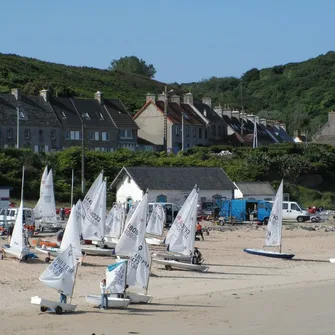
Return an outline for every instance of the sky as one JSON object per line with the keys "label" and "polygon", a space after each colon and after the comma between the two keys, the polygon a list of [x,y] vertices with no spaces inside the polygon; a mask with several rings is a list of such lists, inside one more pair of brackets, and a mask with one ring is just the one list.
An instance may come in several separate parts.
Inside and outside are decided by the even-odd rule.
{"label": "sky", "polygon": [[0,53],[15,54],[68,65],[85,66],[107,69],[112,60],[134,55],[153,65],[157,71],[155,79],[167,83],[184,83],[198,81],[212,77],[240,76],[252,68],[262,68],[306,60],[335,49],[334,0],[167,0],[55,0],[11,0],[1,2],[0,19]]}

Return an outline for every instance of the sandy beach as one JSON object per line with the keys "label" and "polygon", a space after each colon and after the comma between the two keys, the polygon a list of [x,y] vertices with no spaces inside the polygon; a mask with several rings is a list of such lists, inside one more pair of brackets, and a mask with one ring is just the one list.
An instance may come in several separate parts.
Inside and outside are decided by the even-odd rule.
{"label": "sandy beach", "polygon": [[294,260],[288,261],[250,255],[243,252],[243,248],[262,248],[264,243],[265,227],[242,226],[233,231],[211,231],[209,236],[205,236],[205,240],[196,242],[210,268],[208,273],[200,273],[185,271],[166,271],[163,267],[153,263],[149,291],[154,297],[152,303],[147,305],[131,305],[125,310],[110,309],[103,311],[85,303],[85,294],[99,294],[99,284],[104,275],[106,265],[115,262],[112,258],[87,256],[85,264],[79,267],[73,300],[78,306],[75,313],[58,315],[49,313],[41,313],[37,306],[30,305],[30,297],[36,295],[49,299],[59,299],[58,293],[42,284],[38,278],[47,265],[43,262],[44,256],[25,264],[9,258],[0,261],[0,316],[1,334],[51,335],[56,334],[149,334],[296,334],[334,334],[335,266],[328,261],[329,257],[335,257],[335,232],[327,232],[323,229],[311,231],[286,227],[283,231],[283,251],[296,254]]}

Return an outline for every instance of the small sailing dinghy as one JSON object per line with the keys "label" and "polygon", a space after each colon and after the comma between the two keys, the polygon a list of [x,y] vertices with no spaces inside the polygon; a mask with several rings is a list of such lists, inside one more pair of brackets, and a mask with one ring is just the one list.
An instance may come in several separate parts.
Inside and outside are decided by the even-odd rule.
{"label": "small sailing dinghy", "polygon": [[68,220],[65,229],[60,247],[60,248],[47,247],[43,246],[42,247],[38,246],[35,247],[36,251],[46,254],[47,256],[45,260],[47,262],[49,262],[51,256],[56,257],[66,249],[67,249],[69,245],[72,245],[72,249],[75,255],[76,259],[78,259],[81,263],[83,258],[82,253],[80,240],[79,223],[81,219],[81,207],[80,209],[81,204],[77,202],[77,204],[73,206]]}
{"label": "small sailing dinghy", "polygon": [[265,247],[279,247],[279,252],[260,249],[244,249],[243,251],[250,254],[268,257],[286,259],[291,259],[296,255],[287,253],[282,253],[282,214],[283,192],[283,180],[282,180],[277,192],[276,197],[274,201],[267,227],[267,231],[265,241]]}
{"label": "small sailing dinghy", "polygon": [[[178,254],[164,254],[160,255],[164,259],[155,258],[153,259],[156,263],[164,265],[167,270],[171,270],[173,268],[178,268],[188,270],[204,272],[208,271],[209,267],[201,264],[192,264],[195,239],[195,232],[197,219],[198,189],[196,184],[192,191],[187,198],[175,219],[166,237],[165,244],[168,245],[168,251],[172,253],[180,253]],[[185,261],[181,261],[181,259],[188,259]]]}
{"label": "small sailing dinghy", "polygon": [[16,258],[20,260],[28,260],[29,248],[26,244],[25,239],[23,235],[23,206],[24,174],[25,170],[23,166],[22,177],[21,202],[18,211],[12,235],[9,246],[9,248],[4,247],[3,250],[5,254]]}
{"label": "small sailing dinghy", "polygon": [[[106,209],[106,189],[107,181],[105,177],[104,180],[99,184],[94,182],[93,187],[95,188],[95,192],[86,196],[83,202],[84,208],[84,216],[82,226],[82,235],[84,240],[88,240],[100,242],[103,242],[105,231]],[[86,254],[90,255],[109,256],[113,256],[114,253],[112,249],[103,248],[98,245],[82,245],[81,250]],[[98,177],[100,178],[101,173]]]}
{"label": "small sailing dinghy", "polygon": [[[145,240],[146,224],[147,220],[148,194],[146,192],[141,201],[137,206],[120,238],[120,239],[115,249],[116,255],[123,257],[128,257],[127,280],[126,282],[129,287],[127,293],[127,297],[129,297],[132,304],[137,303],[147,303],[152,301],[152,296],[148,294],[148,287],[150,275],[151,263],[151,259],[149,255],[149,251]],[[138,292],[144,288],[145,293]]]}
{"label": "small sailing dinghy", "polygon": [[40,306],[40,311],[45,312],[48,310],[52,310],[59,314],[63,312],[73,311],[76,309],[77,305],[72,304],[72,298],[77,270],[78,267],[75,255],[70,244],[65,250],[61,252],[39,277],[39,280],[48,286],[56,290],[66,296],[70,298],[70,303],[58,302],[42,298],[38,296],[31,297],[31,304]]}
{"label": "small sailing dinghy", "polygon": [[155,245],[164,245],[164,242],[162,238],[165,219],[165,212],[163,206],[160,204],[154,204],[153,210],[152,211],[149,217],[146,229],[146,233],[149,235],[146,237],[146,241],[148,244]]}
{"label": "small sailing dinghy", "polygon": [[[130,299],[125,297],[126,284],[127,270],[127,266],[128,260],[122,260],[111,265],[107,266],[106,273],[106,288],[110,293],[107,299],[108,301],[108,308],[125,308],[130,304]],[[86,295],[86,302],[98,306],[101,304],[101,295]],[[116,297],[112,294],[123,295],[123,298]]]}

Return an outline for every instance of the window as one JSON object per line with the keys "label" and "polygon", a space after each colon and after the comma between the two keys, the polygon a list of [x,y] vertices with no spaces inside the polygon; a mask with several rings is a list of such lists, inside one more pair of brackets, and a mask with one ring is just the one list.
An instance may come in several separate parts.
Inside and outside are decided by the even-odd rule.
{"label": "window", "polygon": [[133,133],[132,129],[124,129],[120,131],[120,137],[123,138],[133,138]]}
{"label": "window", "polygon": [[99,139],[99,132],[94,132],[94,140],[98,141]]}
{"label": "window", "polygon": [[176,126],[176,136],[180,136],[180,127],[178,126]]}
{"label": "window", "polygon": [[186,127],[186,136],[189,137],[190,135],[190,131],[189,127]]}
{"label": "window", "polygon": [[202,130],[203,129],[199,128],[199,137],[201,140],[202,136]]}
{"label": "window", "polygon": [[196,128],[194,126],[193,131],[193,137],[196,137]]}
{"label": "window", "polygon": [[287,210],[288,208],[288,203],[284,203],[283,202],[282,207],[283,210]]}
{"label": "window", "polygon": [[66,113],[65,115],[64,111],[59,112],[61,113],[62,118],[66,119]]}
{"label": "window", "polygon": [[218,126],[218,135],[222,135],[222,126]]}
{"label": "window", "polygon": [[300,212],[301,210],[299,206],[297,204],[293,203],[291,205],[291,210],[295,210]]}
{"label": "window", "polygon": [[207,129],[205,129],[205,139],[207,139]]}
{"label": "window", "polygon": [[7,129],[7,138],[10,139],[13,137],[13,133],[12,129]]}
{"label": "window", "polygon": [[91,119],[88,113],[83,113],[82,115],[83,119],[90,120]]}
{"label": "window", "polygon": [[81,139],[80,132],[81,131],[70,131],[70,139],[73,140],[79,140]]}
{"label": "window", "polygon": [[19,117],[20,119],[24,119],[26,117],[23,111],[21,109],[19,112]]}
{"label": "window", "polygon": [[56,130],[52,129],[51,132],[51,139],[54,140],[56,139]]}
{"label": "window", "polygon": [[30,139],[30,129],[25,129],[24,132],[25,139],[28,140]]}
{"label": "window", "polygon": [[102,132],[102,141],[109,141],[109,133],[107,132]]}
{"label": "window", "polygon": [[164,203],[167,202],[167,196],[162,194],[161,194],[156,197],[156,201],[160,203]]}
{"label": "window", "polygon": [[214,125],[212,125],[212,135],[215,136],[216,134],[216,126]]}

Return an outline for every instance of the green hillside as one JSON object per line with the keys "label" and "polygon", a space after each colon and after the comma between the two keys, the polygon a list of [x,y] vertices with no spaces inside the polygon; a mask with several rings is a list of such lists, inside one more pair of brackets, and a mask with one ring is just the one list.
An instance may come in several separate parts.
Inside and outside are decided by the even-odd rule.
{"label": "green hillside", "polygon": [[242,80],[233,77],[225,78],[213,78],[196,83],[181,84],[180,89],[185,90],[192,88],[193,93],[197,96],[209,95],[215,103],[228,104],[232,107],[241,107],[241,85],[242,87],[242,99],[244,107],[248,112],[252,112],[264,117],[276,119],[281,119],[287,123],[291,132],[296,129],[307,131],[312,134],[327,120],[327,112],[335,108],[335,52],[331,51],[326,54],[298,63],[292,63],[259,70],[254,68],[248,71],[242,76]]}
{"label": "green hillside", "polygon": [[[232,77],[226,78],[218,78],[214,77],[200,82],[180,84],[174,83],[170,85],[175,88],[177,93],[185,93],[191,90],[197,100],[205,96],[211,96],[214,104],[228,104],[232,107],[241,107],[241,90],[243,105],[247,112],[256,113],[261,116],[273,119],[281,119],[286,122],[291,132],[296,129],[305,130],[312,134],[325,122],[328,110],[335,109],[335,52],[331,51],[324,55],[299,63],[291,63],[261,70],[253,69],[246,72],[241,79]],[[0,92],[8,93],[14,87],[21,88],[26,94],[35,95],[43,88],[48,88],[59,96],[93,97],[93,93],[98,90],[103,91],[106,97],[113,97],[120,98],[131,112],[141,107],[145,100],[145,93],[159,93],[163,91],[164,84],[138,75],[92,68],[69,66],[45,62],[30,58],[13,55],[0,54]]]}

